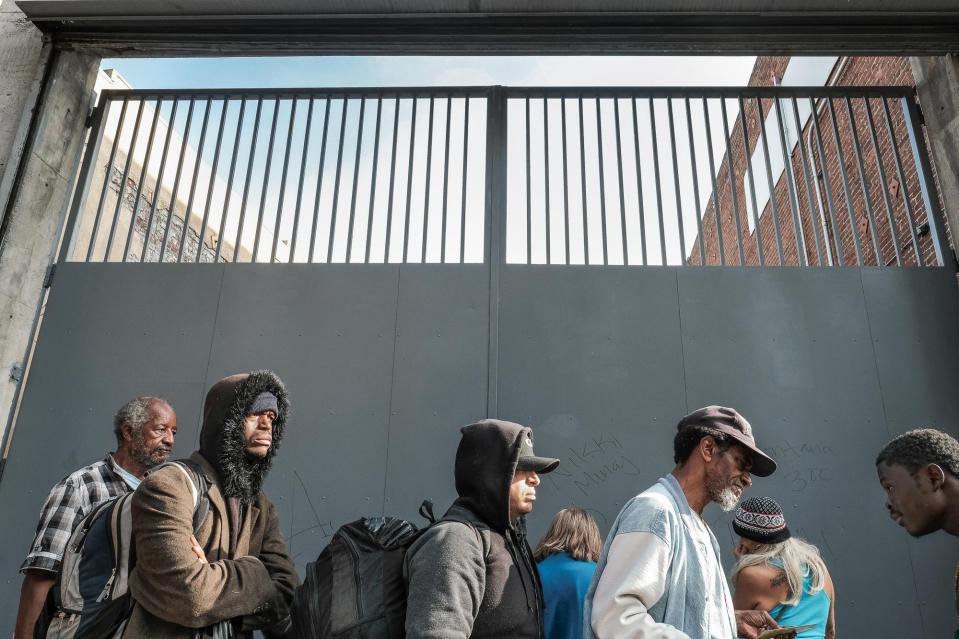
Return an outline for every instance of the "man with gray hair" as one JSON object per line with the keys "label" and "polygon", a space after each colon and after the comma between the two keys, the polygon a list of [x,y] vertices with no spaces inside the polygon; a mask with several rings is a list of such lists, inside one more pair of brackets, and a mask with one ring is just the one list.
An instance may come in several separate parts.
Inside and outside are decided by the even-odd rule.
{"label": "man with gray hair", "polygon": [[114,432],[117,442],[116,452],[110,453],[102,460],[77,470],[56,484],[51,490],[43,506],[34,542],[20,570],[24,575],[15,630],[14,639],[29,639],[33,637],[34,628],[61,567],[61,560],[75,524],[98,505],[135,489],[149,469],[165,462],[171,453],[177,428],[175,412],[167,401],[159,397],[143,396],[130,400],[119,409],[114,418]]}

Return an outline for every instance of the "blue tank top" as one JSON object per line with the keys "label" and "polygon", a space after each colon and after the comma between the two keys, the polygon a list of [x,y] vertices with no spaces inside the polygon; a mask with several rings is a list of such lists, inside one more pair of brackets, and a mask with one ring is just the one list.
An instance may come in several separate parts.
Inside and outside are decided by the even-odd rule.
{"label": "blue tank top", "polygon": [[549,556],[538,564],[538,568],[542,584],[545,604],[544,618],[546,639],[583,639],[583,609],[585,597],[596,568],[596,562],[574,560],[566,551]]}
{"label": "blue tank top", "polygon": [[[824,639],[831,602],[830,598],[825,588],[814,594],[810,594],[812,578],[811,573],[807,567],[803,582],[803,590],[800,600],[794,605],[779,604],[768,613],[774,618],[780,626],[803,626],[815,623],[814,627],[797,634],[797,639]],[[782,562],[773,559],[772,563],[782,569]]]}

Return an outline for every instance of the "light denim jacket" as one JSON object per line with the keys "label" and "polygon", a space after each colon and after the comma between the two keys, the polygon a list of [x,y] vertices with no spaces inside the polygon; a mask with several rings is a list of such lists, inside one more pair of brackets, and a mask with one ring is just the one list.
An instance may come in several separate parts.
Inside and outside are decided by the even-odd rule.
{"label": "light denim jacket", "polygon": [[[653,637],[704,639],[734,639],[736,635],[734,608],[724,572],[718,559],[720,555],[718,543],[706,524],[691,509],[677,480],[671,473],[627,503],[614,522],[605,542],[595,575],[588,591],[584,611],[584,639],[631,639]],[[597,599],[597,628],[593,626],[593,599],[608,562],[611,568],[602,589],[605,594],[603,600]],[[650,533],[636,536],[636,547],[631,537],[624,537],[611,558],[610,549],[616,537],[630,533]],[[651,591],[663,593],[654,602],[640,600]],[[652,565],[637,565],[637,555],[655,559]],[[623,583],[609,583],[620,577],[624,578]]]}

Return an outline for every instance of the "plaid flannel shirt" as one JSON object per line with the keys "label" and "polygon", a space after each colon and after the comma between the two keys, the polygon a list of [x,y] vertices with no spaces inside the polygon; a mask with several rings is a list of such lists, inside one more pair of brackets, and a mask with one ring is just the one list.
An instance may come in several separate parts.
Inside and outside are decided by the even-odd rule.
{"label": "plaid flannel shirt", "polygon": [[32,569],[58,572],[64,552],[75,525],[96,506],[115,497],[131,492],[131,488],[115,469],[117,464],[110,453],[106,458],[78,470],[56,484],[51,490],[42,509],[36,535],[30,551],[21,567],[20,572]]}

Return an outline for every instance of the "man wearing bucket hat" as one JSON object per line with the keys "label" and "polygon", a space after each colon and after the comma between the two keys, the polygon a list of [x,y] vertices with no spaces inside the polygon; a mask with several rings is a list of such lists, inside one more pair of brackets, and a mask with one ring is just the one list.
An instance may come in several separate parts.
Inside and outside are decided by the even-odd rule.
{"label": "man wearing bucket hat", "polygon": [[752,484],[751,475],[766,477],[775,471],[777,464],[757,447],[749,422],[732,408],[708,406],[695,411],[680,420],[674,440],[674,470],[628,502],[621,511],[608,534],[584,608],[584,636],[588,639],[627,638],[692,639],[732,639],[738,636],[755,639],[763,628],[778,627],[766,612],[734,610],[716,539],[701,515],[705,507],[713,501],[729,512],[735,507],[744,489]]}
{"label": "man wearing bucket hat", "polygon": [[540,475],[554,471],[560,460],[534,455],[531,429],[514,423],[497,420],[483,420],[463,428],[455,462],[455,481],[458,497],[442,519],[426,531],[408,550],[406,568],[409,587],[407,603],[406,639],[487,638],[540,639],[543,635],[543,609],[542,588],[526,537],[525,516],[533,510]]}

